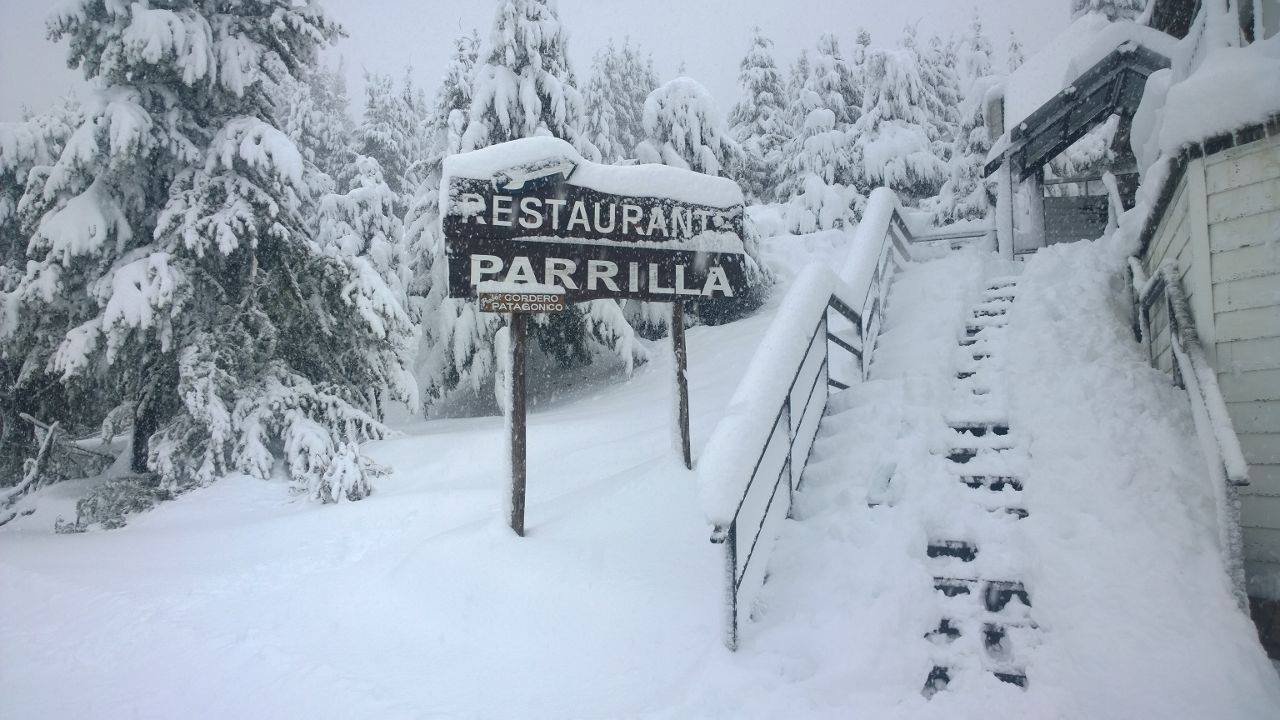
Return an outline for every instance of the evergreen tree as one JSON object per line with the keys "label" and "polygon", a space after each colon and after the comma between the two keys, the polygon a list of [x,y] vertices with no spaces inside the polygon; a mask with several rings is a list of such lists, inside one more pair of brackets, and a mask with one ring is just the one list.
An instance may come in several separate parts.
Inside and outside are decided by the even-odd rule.
{"label": "evergreen tree", "polygon": [[439,196],[443,159],[460,151],[472,98],[472,80],[481,45],[479,34],[474,31],[454,39],[454,51],[434,100],[430,117],[427,123],[429,148],[422,181],[404,221],[407,248],[410,254],[411,277],[408,289],[410,305],[415,317],[422,319],[415,359],[415,371],[425,388],[435,387],[439,382],[432,374],[433,365],[439,356],[436,352],[441,333],[436,330],[444,317],[437,311],[447,300],[447,268],[443,260],[445,252],[439,222]]}
{"label": "evergreen tree", "polygon": [[1073,20],[1089,13],[1100,13],[1112,21],[1125,20],[1131,21],[1141,15],[1146,5],[1147,0],[1071,0],[1071,15]]}
{"label": "evergreen tree", "polygon": [[643,136],[642,120],[644,101],[658,83],[650,59],[643,56],[626,40],[621,48],[617,48],[610,42],[606,48],[598,52],[593,62],[592,76],[586,91],[586,136],[599,149],[602,161],[612,163],[625,159]]}
{"label": "evergreen tree", "polygon": [[905,28],[902,43],[904,49],[916,53],[925,90],[923,97],[928,118],[929,137],[934,144],[934,153],[941,158],[946,158],[958,119],[957,107],[962,97],[960,83],[957,74],[958,52],[954,42],[945,43],[936,35],[931,37],[927,47],[920,47],[917,42],[915,26],[909,25]]}
{"label": "evergreen tree", "polygon": [[813,63],[812,73],[804,88],[816,98],[814,106],[827,108],[835,114],[837,125],[847,125],[855,122],[861,113],[861,89],[854,86],[852,72],[841,52],[837,37],[833,34],[825,34],[820,37]]}
{"label": "evergreen tree", "polygon": [[992,45],[983,30],[981,19],[975,10],[967,32],[956,48],[956,67],[962,89],[962,100],[959,107],[959,121],[951,147],[948,176],[936,197],[927,202],[937,225],[985,217],[989,210],[989,183],[981,176],[990,145],[983,119],[983,106],[986,94],[996,80],[992,75]]}
{"label": "evergreen tree", "polygon": [[308,71],[302,82],[295,82],[286,99],[283,114],[283,128],[298,147],[305,160],[315,165],[320,171],[334,182],[345,176],[355,157],[351,149],[354,138],[355,125],[351,118],[345,80],[340,66],[336,71],[321,67]]}
{"label": "evergreen tree", "polygon": [[[25,413],[38,418],[51,418],[71,402],[65,387],[41,365],[28,362],[22,346],[29,338],[26,329],[7,324],[4,319],[11,301],[16,309],[18,289],[25,275],[31,222],[22,202],[29,179],[39,182],[62,152],[68,139],[81,122],[80,106],[70,96],[58,102],[47,114],[27,116],[22,122],[0,123],[0,486],[16,483],[22,478],[22,459],[36,455],[34,436],[19,414]],[[85,422],[62,426],[73,432],[87,430]],[[92,405],[91,398],[77,397],[74,401]]]}
{"label": "evergreen tree", "polygon": [[[398,93],[390,76],[366,73],[366,99],[363,117],[355,132],[355,153],[376,159],[383,170],[387,184],[397,195],[404,196],[416,188],[413,174],[416,162],[421,161],[423,152],[419,119],[416,115],[412,87],[406,87]],[[357,170],[354,164],[348,166],[340,186],[345,187],[351,183]]]}
{"label": "evergreen tree", "polygon": [[591,76],[585,92],[586,106],[585,131],[587,138],[599,151],[603,162],[615,163],[627,156],[629,149],[618,142],[616,126],[620,124],[617,109],[613,101],[617,93],[616,89],[621,80],[618,53],[611,41],[605,48],[597,52],[593,59]]}
{"label": "evergreen tree", "polygon": [[855,187],[845,181],[855,173],[850,129],[838,127],[835,114],[831,109],[818,107],[810,111],[800,135],[788,145],[791,197],[788,203],[786,217],[788,225],[794,233],[808,233],[823,229],[852,227],[859,217],[865,200]]}
{"label": "evergreen tree", "polygon": [[484,63],[477,68],[473,88],[473,99],[462,140],[462,151],[468,151],[519,138],[544,134],[566,139],[588,158],[598,157],[598,152],[583,136],[584,107],[567,54],[568,35],[562,26],[553,2],[549,0],[500,0],[490,38],[483,53]]}
{"label": "evergreen tree", "polygon": [[[832,35],[825,35],[819,40],[818,51],[806,82],[798,91],[796,110],[804,112],[785,147],[785,178],[780,186],[779,199],[788,199],[787,221],[794,232],[803,232],[849,226],[859,217],[863,196],[855,186],[856,168],[853,153],[853,122],[861,116],[862,88],[854,88],[854,72],[842,58],[836,38]],[[864,47],[858,43],[856,54],[863,55]]]}
{"label": "evergreen tree", "polygon": [[759,201],[773,197],[781,178],[779,167],[782,160],[782,146],[790,134],[782,82],[771,54],[772,41],[764,37],[758,27],[753,30],[751,46],[740,65],[739,81],[744,95],[730,114],[731,135],[743,150],[742,168],[737,174],[749,201]]}
{"label": "evergreen tree", "polygon": [[1025,61],[1025,54],[1021,44],[1013,30],[1010,30],[1007,54],[1007,64],[1008,72],[1012,73],[1018,69]]}
{"label": "evergreen tree", "polygon": [[[660,164],[728,178],[726,170],[740,164],[741,150],[725,129],[710,93],[699,83],[687,77],[679,77],[655,89],[645,102],[643,122],[646,137],[637,145],[635,153],[640,162]],[[691,320],[718,324],[738,318],[759,307],[769,280],[759,260],[758,240],[753,228],[746,227],[744,241],[750,290],[734,298],[707,299],[699,298],[691,301],[692,311],[688,316]],[[642,315],[649,325],[661,320],[661,315],[651,307]]]}
{"label": "evergreen tree", "polygon": [[[27,266],[0,331],[26,364],[58,375],[66,383],[85,382],[118,399],[133,418],[133,460],[155,472],[159,483],[129,485],[148,498],[164,497],[236,471],[267,479],[278,461],[297,487],[323,500],[356,499],[368,491],[369,471],[353,445],[386,432],[378,417],[382,399],[411,400],[414,390],[400,351],[410,327],[395,292],[367,254],[316,239],[310,166],[279,125],[276,103],[314,62],[319,45],[341,32],[316,6],[284,0],[194,1],[176,9],[78,0],[51,19],[51,36],[69,41],[70,61],[97,85],[83,119],[52,167],[29,185],[23,199],[34,219]],[[121,511],[145,505],[146,499],[107,490],[80,503],[80,522],[118,523]]]}
{"label": "evergreen tree", "polygon": [[873,48],[867,54],[863,114],[854,127],[854,161],[859,170],[858,185],[867,188],[883,185],[890,187],[906,200],[916,200],[934,195],[946,174],[946,164],[938,152],[935,140],[938,124],[936,113],[940,100],[925,78],[920,57],[912,42],[896,48]]}
{"label": "evergreen tree", "polygon": [[[567,56],[567,35],[550,0],[500,0],[490,37],[479,56],[484,61],[477,66],[471,87],[472,97],[459,147],[463,152],[523,137],[549,135],[568,141],[590,159],[600,156],[583,131],[584,109]],[[475,302],[445,298],[442,284],[434,283],[423,316],[424,334],[434,339],[427,353],[419,357],[418,372],[428,406],[435,406],[454,389],[469,389],[480,401],[491,408],[493,396],[484,391],[496,376],[495,338],[505,321],[500,314],[480,313]],[[539,350],[562,368],[580,366],[592,361],[600,348],[610,351],[621,357],[628,366],[644,357],[642,348],[633,342],[634,333],[615,301],[576,303],[561,313],[537,316],[530,330]],[[442,242],[434,255],[432,278],[445,267]]]}

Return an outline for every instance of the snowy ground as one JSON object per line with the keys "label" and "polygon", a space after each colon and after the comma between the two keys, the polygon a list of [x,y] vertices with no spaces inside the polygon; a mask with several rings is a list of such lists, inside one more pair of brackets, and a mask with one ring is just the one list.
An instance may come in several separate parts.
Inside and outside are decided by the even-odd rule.
{"label": "snowy ground", "polygon": [[[957,334],[986,276],[1010,270],[974,251],[920,266],[904,276],[895,293],[874,381],[835,402],[800,499],[799,521],[788,522],[763,600],[736,656],[720,646],[721,557],[699,512],[694,483],[669,448],[666,358],[660,356],[628,381],[545,403],[531,418],[529,538],[514,539],[500,522],[501,424],[497,419],[453,419],[407,425],[404,437],[373,445],[371,453],[397,470],[367,501],[324,507],[288,495],[282,486],[233,477],[138,517],[120,531],[52,535],[57,492],[41,499],[40,513],[0,532],[0,717],[492,718],[749,717],[1000,717],[1274,717],[1280,688],[1245,619],[1234,612],[1211,545],[1206,492],[1198,486],[1188,418],[1179,398],[1125,340],[1105,257],[1082,245],[1043,252],[1027,267],[1021,290],[1047,299],[1017,307],[1004,342],[1036,349],[1007,355],[1006,383],[987,408],[1016,420],[1026,451],[1029,517],[1015,542],[982,558],[1027,579],[1041,635],[1027,657],[1031,688],[1025,692],[974,673],[926,704],[919,692],[932,652],[921,636],[938,615],[922,544],[933,531],[964,532],[966,519],[945,512],[956,489],[940,489],[934,501],[868,509],[867,485],[891,472],[907,479],[893,490],[922,496],[945,428],[942,406],[951,403]],[[741,323],[689,332],[694,447],[701,448],[772,314],[768,311]],[[796,256],[830,257],[835,234],[768,245],[771,259],[794,267]]]}

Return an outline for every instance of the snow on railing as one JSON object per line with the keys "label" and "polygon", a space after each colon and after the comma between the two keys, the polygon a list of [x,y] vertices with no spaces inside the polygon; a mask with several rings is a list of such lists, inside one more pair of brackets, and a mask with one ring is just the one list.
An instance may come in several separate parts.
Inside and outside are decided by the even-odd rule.
{"label": "snow on railing", "polygon": [[[722,418],[713,431],[698,463],[699,493],[703,510],[714,529],[711,540],[725,548],[725,645],[736,650],[742,608],[750,608],[761,586],[768,559],[783,519],[788,516],[829,397],[829,388],[846,389],[863,378],[871,357],[892,274],[910,258],[905,245],[911,238],[891,190],[875,190],[861,224],[852,237],[849,257],[839,277],[820,264],[809,265],[794,280]],[[833,378],[832,345],[849,359],[838,365]]]}
{"label": "snow on railing", "polygon": [[1243,564],[1243,551],[1238,488],[1248,484],[1248,466],[1231,420],[1214,371],[1205,355],[1197,334],[1189,305],[1181,288],[1178,264],[1171,259],[1162,264],[1154,275],[1148,279],[1140,261],[1131,256],[1129,266],[1135,302],[1134,332],[1154,362],[1150,311],[1157,302],[1163,302],[1173,366],[1175,384],[1186,389],[1189,396],[1195,430],[1206,460],[1218,510],[1219,533],[1221,548],[1239,602],[1244,606],[1247,602]]}

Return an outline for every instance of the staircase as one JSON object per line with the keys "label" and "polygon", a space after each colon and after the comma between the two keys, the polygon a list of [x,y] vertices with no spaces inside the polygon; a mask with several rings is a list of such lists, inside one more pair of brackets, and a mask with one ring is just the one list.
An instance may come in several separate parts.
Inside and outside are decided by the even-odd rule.
{"label": "staircase", "polygon": [[[1274,717],[1280,688],[1234,595],[1224,556],[1221,480],[1207,472],[1203,426],[1194,401],[1146,362],[1128,327],[1123,261],[1105,244],[1060,244],[1018,264],[975,249],[917,257],[897,208],[882,192],[871,203],[841,272],[814,265],[795,279],[741,385],[699,459],[700,500],[724,551],[725,627],[733,687],[712,683],[706,692],[733,693],[751,684],[768,689],[769,706],[750,716],[783,716],[798,708],[832,710],[816,716],[978,717]],[[1133,284],[1147,294],[1155,284],[1135,275]]]}
{"label": "staircase", "polygon": [[1002,381],[993,366],[1009,310],[1016,299],[1016,277],[991,281],[959,340],[959,361],[954,385],[960,400],[947,414],[953,438],[946,452],[947,480],[957,482],[972,490],[971,502],[991,516],[968,536],[930,538],[925,549],[933,570],[939,618],[937,626],[923,636],[932,646],[933,665],[921,690],[926,699],[947,688],[957,673],[978,668],[1005,682],[1024,688],[1028,685],[1027,668],[1018,653],[1036,627],[1030,612],[1032,600],[1022,581],[983,565],[983,551],[991,542],[1009,541],[1009,524],[1024,520],[1030,514],[1020,499],[1026,476],[1019,466],[1017,438],[999,409]]}

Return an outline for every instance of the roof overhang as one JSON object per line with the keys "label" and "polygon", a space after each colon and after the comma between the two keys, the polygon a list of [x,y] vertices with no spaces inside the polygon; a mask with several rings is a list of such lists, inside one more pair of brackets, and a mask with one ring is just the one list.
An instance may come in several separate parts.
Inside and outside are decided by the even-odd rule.
{"label": "roof overhang", "polygon": [[985,176],[994,173],[1004,162],[1008,162],[1012,173],[1020,180],[1028,177],[1113,114],[1131,117],[1140,103],[1147,78],[1156,71],[1171,66],[1168,58],[1133,42],[1126,42],[1078,77],[1070,86],[1063,90],[1017,125],[1008,129],[1008,143],[1001,155],[991,160],[985,167]]}

